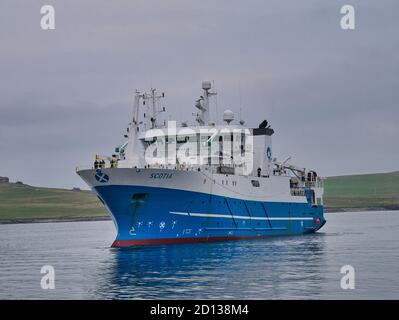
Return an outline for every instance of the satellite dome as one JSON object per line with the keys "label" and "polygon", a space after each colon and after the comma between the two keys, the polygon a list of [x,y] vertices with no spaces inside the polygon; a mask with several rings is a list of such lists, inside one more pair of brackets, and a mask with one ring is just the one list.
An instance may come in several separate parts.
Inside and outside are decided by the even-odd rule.
{"label": "satellite dome", "polygon": [[223,120],[229,124],[230,124],[230,122],[234,120],[234,115],[233,111],[232,111],[228,109],[224,111],[223,116]]}

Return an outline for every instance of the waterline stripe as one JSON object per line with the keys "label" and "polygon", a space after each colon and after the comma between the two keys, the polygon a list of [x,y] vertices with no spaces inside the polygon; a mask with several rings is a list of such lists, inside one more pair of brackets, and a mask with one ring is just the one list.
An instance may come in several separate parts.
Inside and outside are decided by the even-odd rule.
{"label": "waterline stripe", "polygon": [[216,214],[195,213],[183,212],[178,212],[170,211],[169,213],[177,215],[191,216],[204,217],[225,218],[229,218],[249,220],[313,220],[313,218],[311,217],[272,217],[268,218],[264,217],[254,217],[234,215]]}

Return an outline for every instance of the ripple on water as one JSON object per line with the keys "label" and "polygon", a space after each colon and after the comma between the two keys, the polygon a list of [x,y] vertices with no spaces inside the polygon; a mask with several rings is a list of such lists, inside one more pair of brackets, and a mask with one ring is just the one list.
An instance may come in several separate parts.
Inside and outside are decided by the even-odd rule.
{"label": "ripple on water", "polygon": [[[110,248],[114,235],[113,223],[109,221],[12,225],[0,225],[0,299],[26,298],[93,299],[173,299],[191,298],[206,299],[306,299],[326,298],[330,299],[399,298],[399,278],[396,270],[399,262],[399,212],[327,213],[327,223],[320,233],[311,235],[202,244],[175,245],[125,249]],[[56,272],[56,290],[42,290],[40,286],[40,267],[46,264],[54,265]],[[340,290],[341,267],[346,264],[354,265],[356,272],[356,290]]]}

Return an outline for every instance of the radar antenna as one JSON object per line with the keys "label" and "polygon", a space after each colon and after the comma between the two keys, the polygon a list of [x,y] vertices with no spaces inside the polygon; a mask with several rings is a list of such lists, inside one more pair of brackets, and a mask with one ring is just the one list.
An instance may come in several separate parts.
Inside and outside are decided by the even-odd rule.
{"label": "radar antenna", "polygon": [[197,115],[196,116],[196,121],[201,125],[209,125],[213,123],[211,119],[209,98],[217,94],[216,92],[210,92],[212,85],[211,81],[203,81],[202,83],[203,95],[196,101],[195,106],[199,111]]}

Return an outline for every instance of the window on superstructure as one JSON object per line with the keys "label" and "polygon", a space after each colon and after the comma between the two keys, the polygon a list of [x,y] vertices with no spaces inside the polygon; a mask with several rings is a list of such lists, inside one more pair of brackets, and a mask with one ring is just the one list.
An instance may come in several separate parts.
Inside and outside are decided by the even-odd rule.
{"label": "window on superstructure", "polygon": [[177,135],[176,137],[177,143],[185,143],[189,141],[189,136],[185,136]]}
{"label": "window on superstructure", "polygon": [[240,146],[241,150],[241,154],[242,156],[245,152],[245,135],[243,132],[241,135],[241,144]]}

